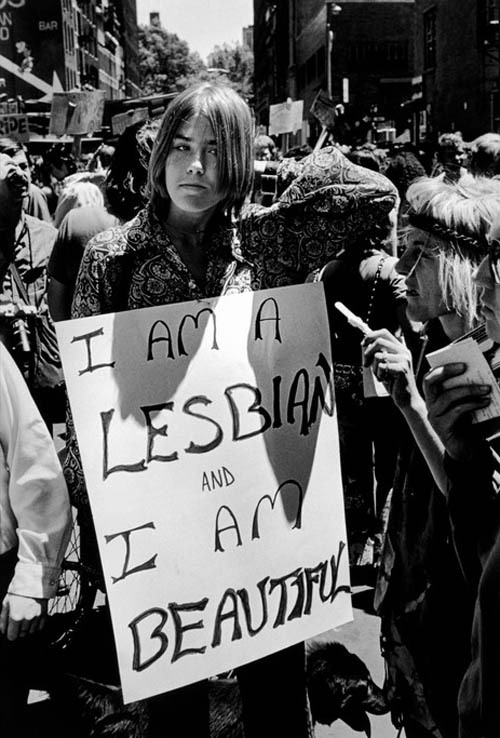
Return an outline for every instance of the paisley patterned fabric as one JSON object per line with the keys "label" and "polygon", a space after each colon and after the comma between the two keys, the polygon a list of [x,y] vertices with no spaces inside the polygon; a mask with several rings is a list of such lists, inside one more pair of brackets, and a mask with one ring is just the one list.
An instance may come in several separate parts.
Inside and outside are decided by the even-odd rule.
{"label": "paisley patterned fabric", "polygon": [[[236,229],[223,220],[213,227],[207,254],[207,273],[204,285],[197,284],[184,264],[151,206],[142,211],[130,222],[100,233],[89,242],[82,261],[73,303],[73,318],[198,299],[233,293],[302,283],[313,270],[322,267],[342,249],[361,238],[376,224],[384,220],[397,202],[397,190],[387,178],[370,170],[352,164],[337,149],[329,147],[298,161],[286,160],[279,165],[278,176],[291,183],[276,203],[267,208],[256,205],[245,205]],[[75,503],[86,506],[87,502],[75,436],[71,431],[65,467],[68,484]]]}

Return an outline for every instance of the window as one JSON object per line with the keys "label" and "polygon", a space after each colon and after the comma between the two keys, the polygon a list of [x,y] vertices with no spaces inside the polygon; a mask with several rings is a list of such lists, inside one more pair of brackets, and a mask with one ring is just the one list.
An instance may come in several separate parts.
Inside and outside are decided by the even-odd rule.
{"label": "window", "polygon": [[500,19],[499,16],[499,0],[485,0],[486,8],[485,6],[486,14],[486,22],[489,24],[498,24]]}
{"label": "window", "polygon": [[436,8],[432,8],[424,13],[423,17],[424,39],[424,64],[425,68],[435,67],[436,63]]}
{"label": "window", "polygon": [[490,45],[497,46],[499,41],[500,19],[500,0],[481,0],[478,4],[478,42],[480,48],[485,45]]}

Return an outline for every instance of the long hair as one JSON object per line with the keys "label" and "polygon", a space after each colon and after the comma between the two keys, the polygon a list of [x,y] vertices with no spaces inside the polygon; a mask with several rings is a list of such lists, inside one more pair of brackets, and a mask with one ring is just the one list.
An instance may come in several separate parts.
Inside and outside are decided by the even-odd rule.
{"label": "long hair", "polygon": [[164,115],[151,157],[149,172],[149,189],[153,206],[157,209],[169,201],[165,178],[165,167],[174,137],[180,125],[192,117],[200,114],[205,116],[213,129],[218,150],[217,167],[218,180],[223,196],[220,206],[220,210],[237,215],[252,187],[254,162],[253,135],[253,119],[249,108],[242,98],[229,86],[205,82],[181,92],[170,104]]}
{"label": "long hair", "polygon": [[106,195],[109,209],[112,214],[125,221],[134,217],[141,208],[145,206],[147,199],[148,166],[154,144],[159,128],[159,121],[153,120],[141,121],[126,128],[117,141],[114,154],[106,176]]}
{"label": "long hair", "polygon": [[473,279],[473,273],[488,251],[487,234],[494,219],[500,216],[500,182],[489,178],[466,175],[455,183],[449,183],[438,177],[422,177],[409,186],[406,197],[411,207],[409,218],[410,224],[429,233],[431,237],[429,242],[430,250],[438,260],[439,279],[444,301],[448,309],[456,311],[471,328],[479,317],[479,302],[478,289]]}

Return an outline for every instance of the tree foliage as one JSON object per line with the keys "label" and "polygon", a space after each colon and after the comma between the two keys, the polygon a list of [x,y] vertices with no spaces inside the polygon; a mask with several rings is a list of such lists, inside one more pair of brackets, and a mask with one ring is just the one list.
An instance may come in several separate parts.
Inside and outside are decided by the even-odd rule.
{"label": "tree foliage", "polygon": [[189,84],[187,80],[204,70],[205,66],[199,54],[190,52],[187,42],[181,39],[175,34],[167,31],[159,26],[140,26],[138,30],[139,42],[139,65],[141,77],[141,87],[145,94],[160,94],[179,91],[183,89]]}
{"label": "tree foliage", "polygon": [[221,46],[216,46],[208,57],[208,69],[227,70],[228,74],[222,73],[237,91],[244,97],[248,99],[253,96],[253,82],[254,60],[252,51],[240,43],[236,43],[232,45],[226,43]]}
{"label": "tree foliage", "polygon": [[208,57],[208,67],[204,64],[198,53],[190,51],[187,42],[159,26],[139,26],[139,65],[141,77],[141,88],[145,94],[160,94],[180,91],[203,80],[220,81],[228,84],[238,91],[244,98],[249,99],[253,96],[253,54],[249,49],[238,43],[232,45],[226,44],[215,47]]}

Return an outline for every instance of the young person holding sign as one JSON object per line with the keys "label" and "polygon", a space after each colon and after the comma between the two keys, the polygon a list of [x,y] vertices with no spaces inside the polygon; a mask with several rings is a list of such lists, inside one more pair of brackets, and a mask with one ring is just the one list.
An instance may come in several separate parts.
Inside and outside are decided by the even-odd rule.
{"label": "young person holding sign", "polygon": [[[89,244],[82,262],[73,303],[74,318],[301,283],[312,270],[323,265],[349,240],[360,238],[370,226],[391,211],[397,200],[396,190],[385,177],[352,165],[334,148],[325,149],[299,162],[281,162],[277,177],[294,173],[294,179],[275,204],[268,208],[248,204],[254,174],[253,120],[247,104],[230,87],[205,83],[181,93],[167,108],[153,151],[149,169],[150,203],[132,221],[95,237]],[[298,645],[239,668],[246,738],[273,738],[277,735],[300,738],[312,735],[306,696],[303,644]],[[161,713],[158,723],[170,732],[198,738],[209,733],[206,689],[202,683],[151,700]],[[74,432],[69,443],[65,470],[76,503],[91,522]],[[197,703],[184,712],[178,701],[192,694]]]}

